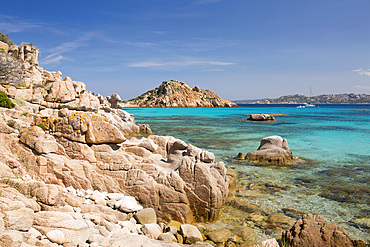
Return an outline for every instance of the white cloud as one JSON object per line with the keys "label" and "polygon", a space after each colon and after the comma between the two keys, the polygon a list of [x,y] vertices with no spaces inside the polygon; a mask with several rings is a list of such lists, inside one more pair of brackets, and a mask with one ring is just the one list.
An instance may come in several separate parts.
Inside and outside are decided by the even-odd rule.
{"label": "white cloud", "polygon": [[370,69],[365,70],[361,68],[354,70],[353,71],[361,75],[362,77],[362,75],[369,76],[370,76]]}
{"label": "white cloud", "polygon": [[64,56],[60,55],[57,55],[53,56],[49,55],[49,56],[43,59],[42,58],[42,63],[43,65],[47,65],[53,63],[55,63],[59,61],[64,59]]}
{"label": "white cloud", "polygon": [[35,30],[39,30],[45,32],[51,32],[59,34],[63,34],[64,33],[60,30],[56,28],[50,27],[48,24],[31,20],[27,20],[19,19],[15,17],[4,15],[0,15],[0,30],[4,33],[8,33],[6,34]]}
{"label": "white cloud", "polygon": [[127,64],[128,67],[149,68],[163,69],[178,68],[182,68],[194,66],[207,67],[221,67],[233,65],[235,63],[212,60],[206,60],[194,58],[183,58],[175,61],[158,61],[152,60],[136,62],[131,63]]}
{"label": "white cloud", "polygon": [[97,32],[90,32],[84,34],[77,39],[74,40],[69,42],[65,42],[54,48],[50,49],[47,49],[49,50],[45,52],[50,54],[46,56],[46,57],[40,60],[41,64],[45,65],[57,62],[66,58],[62,54],[69,52],[70,52],[76,49],[87,45],[87,41],[96,36],[97,36]]}

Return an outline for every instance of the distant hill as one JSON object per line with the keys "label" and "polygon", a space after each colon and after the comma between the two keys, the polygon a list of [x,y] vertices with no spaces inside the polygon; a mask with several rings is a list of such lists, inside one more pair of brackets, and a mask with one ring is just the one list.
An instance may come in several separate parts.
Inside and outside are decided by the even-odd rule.
{"label": "distant hill", "polygon": [[213,92],[209,90],[205,90],[201,89],[197,86],[193,88],[187,85],[186,83],[175,80],[171,80],[169,81],[163,81],[160,86],[152,90],[148,91],[137,97],[128,101],[124,102],[124,107],[234,107],[238,105],[228,100],[223,99]]}
{"label": "distant hill", "polygon": [[348,94],[326,94],[317,96],[309,97],[302,95],[297,94],[293,95],[283,96],[276,99],[249,100],[239,100],[233,102],[240,104],[302,104],[306,103],[317,104],[370,104],[370,95],[364,94],[357,94],[352,93]]}

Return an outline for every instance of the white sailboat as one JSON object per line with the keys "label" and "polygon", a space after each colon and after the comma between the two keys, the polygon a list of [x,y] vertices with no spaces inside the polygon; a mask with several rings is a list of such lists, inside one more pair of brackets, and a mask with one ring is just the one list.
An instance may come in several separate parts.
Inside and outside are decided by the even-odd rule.
{"label": "white sailboat", "polygon": [[311,86],[310,89],[310,98],[309,103],[304,103],[304,105],[299,105],[295,108],[307,108],[305,107],[309,108],[316,107],[315,105],[311,103],[312,91]]}
{"label": "white sailboat", "polygon": [[305,107],[315,107],[315,105],[311,103],[312,92],[312,88],[310,86],[310,102],[305,104]]}

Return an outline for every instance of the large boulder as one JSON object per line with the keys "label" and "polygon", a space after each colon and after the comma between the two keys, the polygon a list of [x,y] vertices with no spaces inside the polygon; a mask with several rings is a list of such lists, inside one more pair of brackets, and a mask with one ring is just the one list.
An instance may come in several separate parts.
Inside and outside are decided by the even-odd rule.
{"label": "large boulder", "polygon": [[351,240],[346,230],[339,226],[334,223],[330,223],[325,220],[322,215],[315,215],[310,214],[306,215],[303,215],[302,218],[297,221],[291,229],[282,233],[282,237],[285,242],[289,244],[289,246],[294,247],[304,246],[321,247],[327,246],[330,247],[340,247],[344,246],[348,247],[365,247],[366,245],[363,241],[359,240]]}
{"label": "large boulder", "polygon": [[122,108],[123,105],[120,103],[122,103],[122,99],[121,98],[118,94],[115,93],[111,95],[108,99],[109,103],[110,103],[112,108]]}
{"label": "large boulder", "polygon": [[[117,120],[112,120],[105,115],[97,114],[90,112],[68,111],[64,113],[59,113],[59,116],[55,116],[56,112],[51,112],[52,115],[38,116],[40,115],[34,115],[34,123],[37,125],[42,125],[44,129],[49,131],[52,134],[58,136],[62,136],[70,140],[90,144],[113,143],[121,143],[126,140],[123,132],[116,123]],[[122,123],[123,126],[126,123]]]}
{"label": "large boulder", "polygon": [[0,42],[0,49],[1,49],[5,51],[7,53],[9,49],[9,45],[1,41]]}
{"label": "large boulder", "polygon": [[265,163],[277,165],[288,164],[294,161],[295,159],[293,155],[288,146],[287,140],[279,136],[271,136],[262,139],[260,145],[257,150],[247,153],[245,159],[251,161],[255,161],[261,163]]}
{"label": "large boulder", "polygon": [[275,119],[274,117],[268,114],[250,114],[250,115],[247,120],[254,121],[274,121]]}
{"label": "large boulder", "polygon": [[32,226],[34,217],[34,213],[32,209],[26,208],[20,208],[20,209],[8,211],[3,212],[4,216],[4,225],[7,230],[28,231]]}
{"label": "large boulder", "polygon": [[157,219],[155,211],[153,208],[146,208],[138,212],[134,215],[134,217],[138,222],[138,223],[142,224],[146,224],[157,223]]}
{"label": "large boulder", "polygon": [[134,196],[142,206],[154,208],[159,218],[168,221],[172,219],[182,222],[205,221],[213,220],[217,218],[228,193],[228,180],[225,166],[222,162],[214,163],[214,155],[206,151],[194,147],[172,137],[151,136],[147,139],[143,138],[139,140],[133,139],[124,142],[120,145],[92,145],[98,166],[115,178],[118,183],[122,184],[128,194]]}
{"label": "large boulder", "polygon": [[193,244],[199,241],[203,241],[203,238],[200,232],[196,226],[188,224],[184,224],[180,226],[180,231],[184,239],[184,243],[187,244]]}

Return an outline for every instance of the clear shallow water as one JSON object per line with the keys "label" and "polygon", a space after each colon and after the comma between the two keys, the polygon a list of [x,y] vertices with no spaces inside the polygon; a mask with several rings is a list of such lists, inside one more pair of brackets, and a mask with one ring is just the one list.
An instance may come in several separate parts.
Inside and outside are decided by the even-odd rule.
{"label": "clear shallow water", "polygon": [[[154,133],[158,135],[170,135],[207,150],[214,152],[218,160],[224,161],[227,165],[235,167],[239,171],[245,172],[245,177],[241,178],[250,183],[272,183],[289,186],[289,190],[282,190],[276,193],[267,193],[254,200],[263,207],[278,212],[284,208],[293,208],[303,212],[310,212],[323,215],[327,219],[335,222],[342,226],[350,233],[353,238],[360,239],[370,242],[369,229],[361,221],[370,221],[370,105],[323,105],[313,108],[298,109],[294,106],[284,105],[246,105],[237,108],[129,108],[125,110],[134,115],[137,123],[145,123],[150,125]],[[240,152],[246,153],[257,149],[261,139],[272,135],[279,135],[288,140],[288,145],[295,156],[303,157],[312,160],[305,164],[299,164],[284,168],[255,166],[233,159]],[[253,113],[265,113],[284,114],[275,117],[277,121],[265,123],[259,123],[247,121],[248,116]]]}

